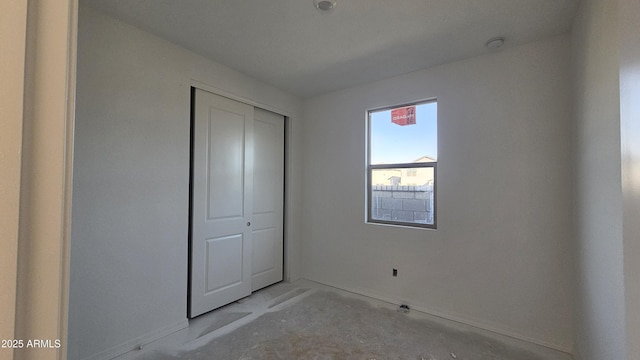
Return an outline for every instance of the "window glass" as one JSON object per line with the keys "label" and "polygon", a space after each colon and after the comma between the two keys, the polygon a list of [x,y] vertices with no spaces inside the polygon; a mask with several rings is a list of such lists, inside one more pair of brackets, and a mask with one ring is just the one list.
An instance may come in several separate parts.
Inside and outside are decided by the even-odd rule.
{"label": "window glass", "polygon": [[437,101],[431,101],[424,103],[397,107],[389,109],[369,111],[368,205],[367,210],[369,222],[436,228],[436,179],[437,157]]}
{"label": "window glass", "polygon": [[370,112],[370,140],[371,164],[411,163],[426,160],[437,161],[437,102],[415,105],[415,124],[399,125],[393,122],[391,117],[392,109]]}

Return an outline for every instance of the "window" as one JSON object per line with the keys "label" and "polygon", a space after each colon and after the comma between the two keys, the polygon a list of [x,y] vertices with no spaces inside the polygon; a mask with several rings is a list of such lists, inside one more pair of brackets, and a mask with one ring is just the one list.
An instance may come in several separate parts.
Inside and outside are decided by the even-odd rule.
{"label": "window", "polygon": [[437,100],[368,111],[367,210],[367,222],[431,228],[436,228],[436,179],[437,157]]}

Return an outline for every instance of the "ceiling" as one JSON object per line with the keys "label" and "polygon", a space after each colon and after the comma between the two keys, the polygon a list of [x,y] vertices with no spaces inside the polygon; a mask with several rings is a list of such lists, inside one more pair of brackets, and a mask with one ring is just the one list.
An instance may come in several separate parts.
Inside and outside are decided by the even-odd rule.
{"label": "ceiling", "polygon": [[209,58],[295,95],[305,98],[477,55],[489,51],[483,46],[491,37],[504,36],[509,47],[564,33],[570,28],[579,0],[339,0],[334,10],[324,13],[314,7],[312,0],[81,0],[90,6]]}

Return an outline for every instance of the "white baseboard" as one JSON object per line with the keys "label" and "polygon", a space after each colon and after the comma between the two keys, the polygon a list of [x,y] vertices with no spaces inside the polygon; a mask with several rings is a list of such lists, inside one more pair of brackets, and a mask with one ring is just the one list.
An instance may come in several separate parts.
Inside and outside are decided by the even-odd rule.
{"label": "white baseboard", "polygon": [[171,325],[160,328],[138,337],[112,347],[86,358],[85,360],[110,360],[150,343],[168,335],[186,328],[189,326],[188,319],[185,319]]}
{"label": "white baseboard", "polygon": [[[572,355],[573,350],[571,346],[548,342],[495,326],[466,318],[465,317],[438,311],[427,306],[413,303],[410,303],[412,309],[437,318],[478,329],[487,332],[510,338],[519,341],[534,345],[553,352],[557,352],[553,358],[556,359],[572,359]],[[328,286],[388,303],[396,305],[403,303],[400,299],[388,297],[377,293],[368,289],[358,288],[351,288],[327,282],[305,279],[305,280]]]}

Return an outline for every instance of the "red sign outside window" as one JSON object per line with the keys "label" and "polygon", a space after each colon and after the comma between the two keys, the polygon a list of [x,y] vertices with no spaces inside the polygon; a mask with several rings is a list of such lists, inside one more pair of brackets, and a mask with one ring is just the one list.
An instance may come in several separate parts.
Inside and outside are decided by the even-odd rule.
{"label": "red sign outside window", "polygon": [[410,125],[416,124],[416,106],[410,106],[394,109],[391,112],[391,116],[392,122],[396,124],[401,126]]}

